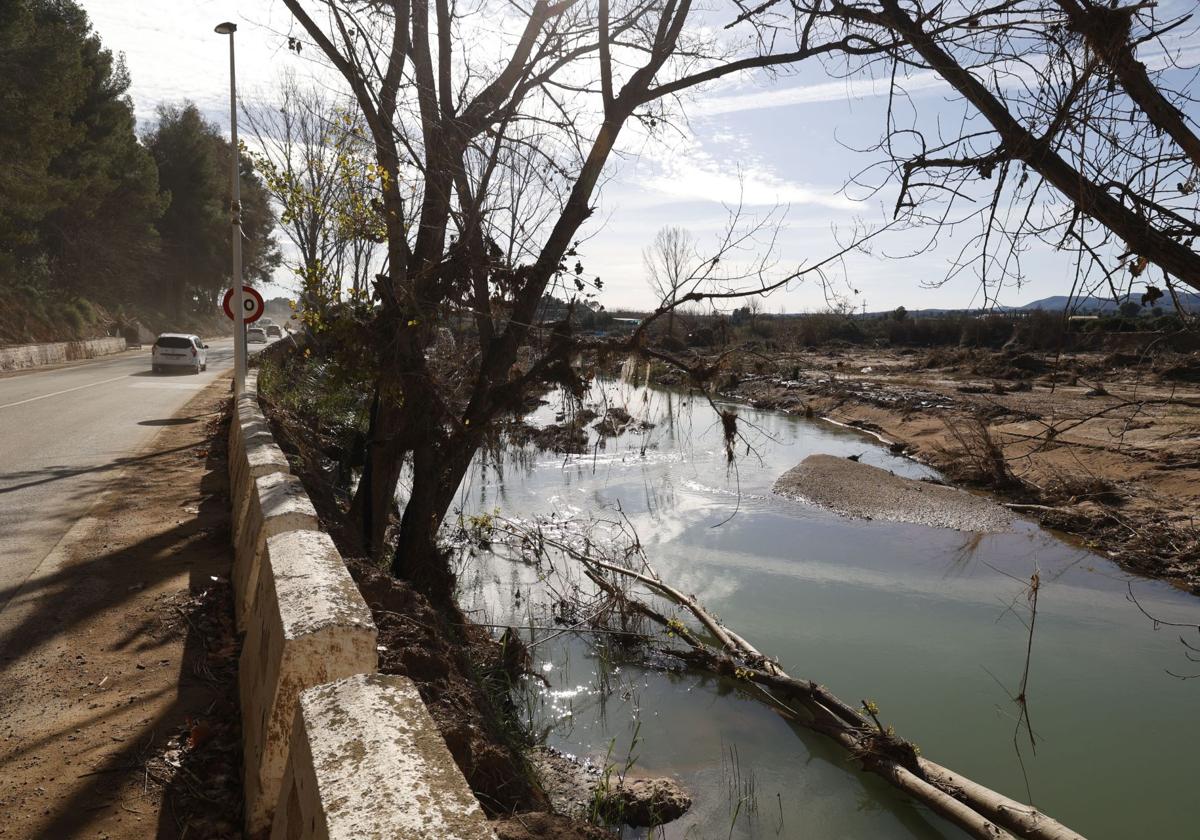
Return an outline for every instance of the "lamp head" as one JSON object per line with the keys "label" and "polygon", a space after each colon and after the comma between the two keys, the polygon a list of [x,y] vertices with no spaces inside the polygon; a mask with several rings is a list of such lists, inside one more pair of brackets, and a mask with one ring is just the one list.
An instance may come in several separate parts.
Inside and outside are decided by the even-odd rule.
{"label": "lamp head", "polygon": [[219,34],[232,35],[237,29],[236,24],[231,22],[223,22],[216,26],[214,31]]}

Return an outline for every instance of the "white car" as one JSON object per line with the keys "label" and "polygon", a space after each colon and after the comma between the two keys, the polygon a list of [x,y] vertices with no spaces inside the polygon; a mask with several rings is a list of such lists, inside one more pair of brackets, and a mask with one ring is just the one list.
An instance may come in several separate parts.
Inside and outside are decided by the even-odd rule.
{"label": "white car", "polygon": [[186,368],[195,374],[207,369],[207,353],[208,347],[197,335],[191,334],[164,333],[158,336],[152,348],[152,371],[158,374],[172,368]]}
{"label": "white car", "polygon": [[259,326],[249,327],[246,331],[246,338],[247,344],[254,343],[268,343],[268,339],[266,331]]}

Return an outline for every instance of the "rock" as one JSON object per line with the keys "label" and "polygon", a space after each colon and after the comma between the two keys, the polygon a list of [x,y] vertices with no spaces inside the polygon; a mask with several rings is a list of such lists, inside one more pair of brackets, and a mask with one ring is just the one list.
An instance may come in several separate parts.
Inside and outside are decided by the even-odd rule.
{"label": "rock", "polygon": [[604,809],[605,813],[613,822],[622,822],[632,827],[648,827],[661,825],[679,818],[691,807],[692,799],[674,780],[663,778],[625,780],[606,797]]}

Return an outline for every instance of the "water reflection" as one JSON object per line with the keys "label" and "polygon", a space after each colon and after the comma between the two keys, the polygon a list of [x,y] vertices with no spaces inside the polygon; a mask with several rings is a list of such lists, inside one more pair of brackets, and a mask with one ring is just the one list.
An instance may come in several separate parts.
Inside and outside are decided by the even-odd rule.
{"label": "water reflection", "polygon": [[[934,759],[1018,799],[1025,789],[1012,745],[1013,711],[1010,696],[1024,663],[1026,629],[1011,606],[1035,568],[1042,578],[1029,696],[1040,748],[1026,759],[1036,804],[1093,839],[1190,836],[1199,816],[1190,790],[1200,738],[1190,726],[1200,687],[1169,678],[1163,669],[1180,665],[1176,637],[1158,632],[1125,597],[1126,576],[1112,564],[1020,521],[1007,533],[978,535],[901,524],[852,520],[776,498],[769,491],[778,475],[812,453],[848,455],[913,478],[931,471],[892,455],[861,434],[798,418],[741,409],[741,426],[755,453],[727,469],[719,424],[708,406],[683,394],[601,382],[592,402],[623,407],[655,428],[593,445],[586,455],[566,457],[509,448],[476,467],[460,494],[464,514],[499,510],[509,517],[596,515],[628,518],[661,576],[699,599],[791,673],[824,682],[845,699],[873,698],[885,719]],[[621,659],[619,647],[588,635],[567,633],[532,649],[548,685],[530,680],[524,710],[552,746],[602,762],[610,750],[623,759],[640,724],[637,767],[646,773],[675,774],[697,799],[692,813],[665,830],[666,838],[956,837],[956,831],[898,795],[882,781],[856,771],[843,752],[820,737],[793,726],[732,683],[700,675],[649,669]],[[546,570],[479,553],[463,568],[464,603],[477,619],[529,627],[554,627],[554,607],[546,591]],[[1195,621],[1196,600],[1157,582],[1141,582],[1138,598],[1154,614]],[[744,777],[753,772],[754,806],[729,793],[729,747],[735,746]],[[549,424],[565,406],[554,399],[531,416],[533,423]]]}

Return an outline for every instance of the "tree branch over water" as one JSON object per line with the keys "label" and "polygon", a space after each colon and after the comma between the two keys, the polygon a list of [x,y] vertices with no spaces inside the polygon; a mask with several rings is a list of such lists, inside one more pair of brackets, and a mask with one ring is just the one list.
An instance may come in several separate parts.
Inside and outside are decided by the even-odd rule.
{"label": "tree branch over water", "polygon": [[[657,626],[668,640],[679,639],[686,647],[666,643],[660,651],[716,675],[757,687],[766,701],[794,721],[837,742],[869,770],[977,838],[1019,837],[1040,840],[1083,840],[1082,836],[1030,806],[999,794],[922,756],[918,748],[879,723],[877,706],[865,700],[862,711],[845,702],[817,682],[788,675],[776,660],[766,655],[708,611],[697,599],[660,578],[648,561],[636,533],[623,514],[619,521],[585,524],[581,530],[564,521],[526,523],[497,518],[492,526],[516,551],[516,559],[554,566],[553,552],[579,565],[587,577],[619,607],[595,615],[638,613]],[[671,616],[654,606],[656,597],[678,608],[699,627],[694,630],[678,615]],[[609,531],[606,538],[596,537],[591,528],[603,523]]]}

